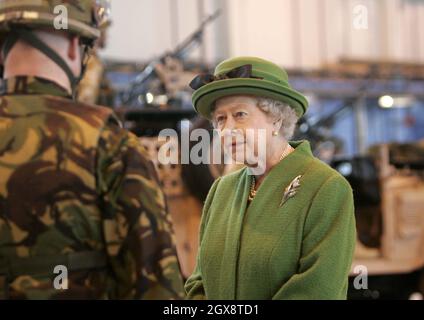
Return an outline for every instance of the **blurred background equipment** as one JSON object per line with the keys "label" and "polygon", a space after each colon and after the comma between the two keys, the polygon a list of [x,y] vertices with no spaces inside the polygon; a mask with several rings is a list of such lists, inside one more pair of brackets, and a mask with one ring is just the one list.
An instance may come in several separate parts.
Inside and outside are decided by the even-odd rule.
{"label": "blurred background equipment", "polygon": [[219,17],[220,12],[219,10],[205,19],[197,30],[180,44],[172,52],[168,52],[150,62],[129,86],[128,90],[123,93],[121,105],[129,107],[144,107],[156,105],[161,106],[172,105],[176,105],[181,108],[188,104],[190,108],[190,99],[191,95],[187,93],[188,101],[184,101],[183,92],[187,91],[189,82],[194,78],[196,74],[192,72],[185,71],[183,63],[193,49],[200,45],[203,40],[204,30],[207,25]]}
{"label": "blurred background equipment", "polygon": [[[379,288],[379,297],[392,299],[399,298],[407,298],[415,292],[422,290],[424,259],[424,148],[417,144],[393,144],[377,145],[370,149],[369,155],[352,159],[340,159],[333,162],[334,167],[347,178],[355,191],[355,202],[358,231],[358,243],[352,270],[357,266],[366,266],[370,280],[370,285]],[[350,292],[352,297],[365,298],[368,291],[361,292],[352,288]]]}

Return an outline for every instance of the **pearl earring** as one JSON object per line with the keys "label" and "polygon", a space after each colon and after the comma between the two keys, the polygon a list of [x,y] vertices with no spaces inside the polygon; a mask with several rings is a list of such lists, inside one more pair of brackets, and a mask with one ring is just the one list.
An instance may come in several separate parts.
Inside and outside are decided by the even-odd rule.
{"label": "pearl earring", "polygon": [[277,137],[279,133],[277,131],[273,131],[272,135],[276,137],[276,135]]}

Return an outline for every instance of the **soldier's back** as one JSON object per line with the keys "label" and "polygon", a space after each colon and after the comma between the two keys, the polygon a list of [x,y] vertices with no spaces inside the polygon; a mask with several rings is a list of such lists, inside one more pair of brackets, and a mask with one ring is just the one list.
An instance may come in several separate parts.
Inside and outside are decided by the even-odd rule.
{"label": "soldier's back", "polygon": [[[0,98],[0,296],[8,296],[12,298],[76,298],[81,299],[118,298],[167,299],[182,297],[183,289],[170,218],[166,210],[165,198],[160,188],[156,173],[146,151],[135,136],[122,129],[110,109],[74,102],[63,89],[51,82],[38,78],[19,77],[8,80]],[[66,282],[68,290],[57,290],[58,275],[54,273],[57,266],[64,266],[69,273]]]}
{"label": "soldier's back", "polygon": [[[7,257],[11,262],[15,278],[10,287],[10,297],[21,298],[46,298],[57,297],[100,298],[107,293],[107,274],[100,259],[95,258],[96,253],[105,250],[102,233],[101,216],[96,181],[96,151],[101,130],[111,118],[111,113],[108,109],[86,105],[61,97],[46,95],[18,95],[0,97],[0,257]],[[68,291],[54,290],[53,280],[58,275],[54,273],[55,263],[67,265],[67,261],[56,260],[59,256],[72,258],[72,253],[85,253],[88,259],[99,260],[93,263],[94,268],[79,271],[70,270]],[[44,261],[38,269],[36,261],[27,260],[28,257],[41,257]]]}

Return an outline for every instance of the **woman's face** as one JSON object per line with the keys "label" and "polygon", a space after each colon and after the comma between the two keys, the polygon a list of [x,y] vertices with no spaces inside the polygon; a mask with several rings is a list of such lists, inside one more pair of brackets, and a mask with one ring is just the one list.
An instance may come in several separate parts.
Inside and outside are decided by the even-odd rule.
{"label": "woman's face", "polygon": [[[231,155],[234,160],[248,164],[255,162],[252,156],[259,157],[264,145],[268,148],[269,143],[272,139],[272,133],[274,130],[274,124],[270,117],[257,106],[257,99],[251,96],[231,96],[217,100],[215,109],[212,114],[212,120],[216,129],[222,131],[223,144],[224,150],[227,155]],[[241,160],[240,155],[244,156]]]}

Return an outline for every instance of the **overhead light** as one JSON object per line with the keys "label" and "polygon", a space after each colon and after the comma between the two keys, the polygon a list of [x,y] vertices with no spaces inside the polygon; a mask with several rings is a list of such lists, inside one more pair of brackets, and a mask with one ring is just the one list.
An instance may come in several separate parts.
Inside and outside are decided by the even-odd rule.
{"label": "overhead light", "polygon": [[299,126],[299,129],[302,133],[306,133],[309,129],[309,127],[307,123],[303,123]]}
{"label": "overhead light", "polygon": [[348,162],[343,162],[345,163],[341,163],[337,168],[337,169],[343,176],[347,177],[351,175],[353,171],[352,164]]}
{"label": "overhead light", "polygon": [[146,94],[146,100],[147,104],[152,104],[154,100],[154,96],[153,94],[149,92],[149,93]]}
{"label": "overhead light", "polygon": [[407,95],[403,96],[395,96],[394,99],[394,106],[398,108],[407,108],[412,106],[415,102],[415,98],[411,96]]}
{"label": "overhead light", "polygon": [[168,101],[169,100],[167,95],[157,95],[154,100],[154,103],[161,106],[166,105],[167,105]]}
{"label": "overhead light", "polygon": [[380,97],[379,102],[380,107],[385,108],[392,108],[394,105],[394,99],[393,97],[389,95],[385,95],[385,96]]}
{"label": "overhead light", "polygon": [[380,97],[379,102],[380,107],[385,108],[405,108],[410,107],[414,104],[415,100],[416,99],[412,96],[406,95],[399,95],[393,96],[389,95],[385,95],[385,96]]}

